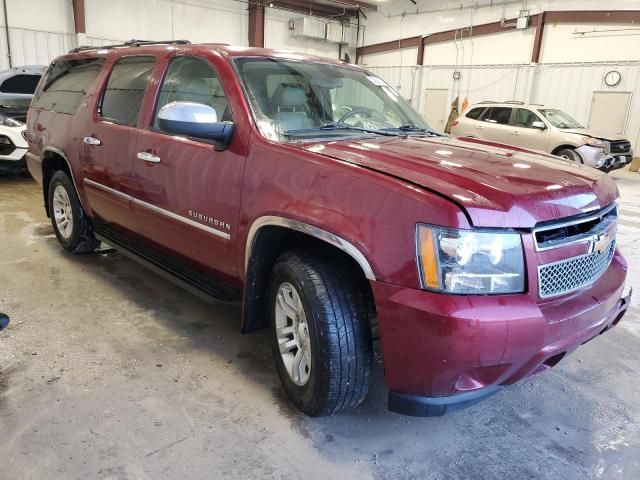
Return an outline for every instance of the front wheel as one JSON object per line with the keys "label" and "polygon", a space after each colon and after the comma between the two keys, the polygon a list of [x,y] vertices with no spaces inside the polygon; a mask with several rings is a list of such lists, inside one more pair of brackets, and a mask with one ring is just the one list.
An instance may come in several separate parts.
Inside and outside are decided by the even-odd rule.
{"label": "front wheel", "polygon": [[94,251],[100,244],[93,234],[93,226],[82,207],[72,182],[68,175],[63,171],[57,171],[51,179],[48,192],[48,200],[49,214],[57,239],[64,249],[73,253],[84,253]]}
{"label": "front wheel", "polygon": [[575,150],[567,148],[559,151],[558,151],[556,155],[562,158],[573,161],[577,163],[583,163],[581,157]]}
{"label": "front wheel", "polygon": [[364,399],[368,391],[371,366],[371,340],[368,315],[369,310],[366,297],[354,275],[334,264],[330,259],[299,252],[287,252],[279,258],[273,270],[269,293],[273,353],[279,376],[286,394],[295,406],[309,416],[325,416],[359,405]]}

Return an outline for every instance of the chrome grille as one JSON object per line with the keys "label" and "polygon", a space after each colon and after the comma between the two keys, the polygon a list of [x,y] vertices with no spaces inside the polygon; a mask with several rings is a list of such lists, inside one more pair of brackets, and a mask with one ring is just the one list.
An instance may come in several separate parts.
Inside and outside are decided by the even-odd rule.
{"label": "chrome grille", "polygon": [[629,153],[630,152],[630,148],[631,146],[629,141],[614,141],[610,143],[610,152],[613,154]]}
{"label": "chrome grille", "polygon": [[607,247],[602,253],[596,252],[544,265],[538,267],[538,274],[539,294],[540,298],[546,298],[563,294],[569,293],[592,284],[599,279],[602,274],[606,271],[615,253],[615,240],[612,240]]}

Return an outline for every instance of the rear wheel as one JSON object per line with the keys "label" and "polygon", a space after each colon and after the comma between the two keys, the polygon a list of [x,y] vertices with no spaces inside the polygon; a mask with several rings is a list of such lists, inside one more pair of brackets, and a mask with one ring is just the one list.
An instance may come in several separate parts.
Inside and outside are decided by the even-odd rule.
{"label": "rear wheel", "polygon": [[278,259],[273,270],[269,293],[273,353],[279,376],[287,396],[301,411],[311,416],[329,415],[359,405],[364,399],[368,391],[372,355],[367,300],[362,289],[353,275],[331,263],[330,259],[298,252],[287,252]]}
{"label": "rear wheel", "polygon": [[583,163],[581,158],[579,154],[572,149],[567,148],[561,150],[556,153],[556,155],[562,158],[573,161],[577,163]]}
{"label": "rear wheel", "polygon": [[49,213],[56,237],[64,249],[73,253],[84,253],[94,251],[100,244],[93,234],[93,226],[82,207],[72,182],[68,175],[63,171],[57,171],[51,179],[48,192],[48,199]]}

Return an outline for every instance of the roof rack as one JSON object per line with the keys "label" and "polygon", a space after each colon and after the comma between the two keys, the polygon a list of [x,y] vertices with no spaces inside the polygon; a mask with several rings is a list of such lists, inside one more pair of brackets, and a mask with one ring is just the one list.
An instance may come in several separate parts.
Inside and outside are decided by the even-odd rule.
{"label": "roof rack", "polygon": [[524,105],[524,102],[520,101],[516,101],[512,100],[513,101],[505,101],[501,103],[507,104],[511,104]]}
{"label": "roof rack", "polygon": [[100,49],[108,49],[126,47],[137,47],[155,45],[170,45],[174,44],[181,45],[187,45],[192,43],[187,40],[178,40],[156,41],[140,40],[132,39],[132,40],[125,42],[121,44],[117,44],[98,46],[80,46],[73,49],[68,52],[71,53],[75,53],[83,51],[93,50]]}

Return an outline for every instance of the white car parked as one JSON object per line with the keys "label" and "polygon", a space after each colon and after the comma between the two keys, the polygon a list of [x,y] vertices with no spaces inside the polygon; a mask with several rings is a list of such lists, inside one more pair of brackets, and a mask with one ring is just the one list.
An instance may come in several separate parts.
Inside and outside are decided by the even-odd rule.
{"label": "white car parked", "polygon": [[23,66],[0,72],[0,170],[26,170],[25,156],[28,146],[26,140],[26,128],[24,124],[34,91],[41,77],[47,68],[43,66]]}

